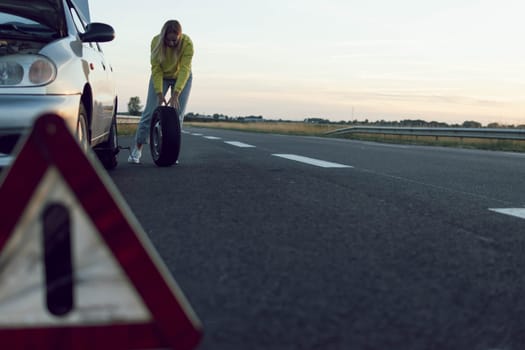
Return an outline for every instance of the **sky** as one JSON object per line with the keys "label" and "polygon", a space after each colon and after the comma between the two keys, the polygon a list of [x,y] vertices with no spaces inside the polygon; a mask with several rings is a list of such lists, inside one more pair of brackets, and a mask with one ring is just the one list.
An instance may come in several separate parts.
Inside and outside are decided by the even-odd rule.
{"label": "sky", "polygon": [[120,102],[119,111],[126,112],[130,97],[137,96],[145,103],[150,72],[149,51],[151,38],[159,33],[165,21],[175,18],[181,22],[183,30],[193,40],[195,52],[192,63],[193,85],[186,112],[212,115],[216,113],[231,116],[261,115],[266,119],[301,120],[308,118],[322,118],[334,121],[419,119],[451,123],[473,120],[483,123],[525,124],[525,20],[525,0],[272,0],[149,0],[90,0],[92,21],[109,23],[116,29],[116,40],[102,45],[114,68]]}

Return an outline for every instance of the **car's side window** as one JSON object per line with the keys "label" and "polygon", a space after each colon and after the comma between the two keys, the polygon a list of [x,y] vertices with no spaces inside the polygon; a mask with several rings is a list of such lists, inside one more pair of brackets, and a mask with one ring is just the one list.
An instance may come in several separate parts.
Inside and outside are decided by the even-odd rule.
{"label": "car's side window", "polygon": [[[74,22],[78,32],[81,33],[85,33],[86,24],[84,22],[74,7],[70,7],[70,11]],[[91,43],[88,44],[92,47],[93,47],[93,44]]]}
{"label": "car's side window", "polygon": [[80,33],[84,33],[85,31],[85,25],[83,21],[81,19],[75,8],[70,8],[70,9],[72,16],[74,22],[78,32]]}

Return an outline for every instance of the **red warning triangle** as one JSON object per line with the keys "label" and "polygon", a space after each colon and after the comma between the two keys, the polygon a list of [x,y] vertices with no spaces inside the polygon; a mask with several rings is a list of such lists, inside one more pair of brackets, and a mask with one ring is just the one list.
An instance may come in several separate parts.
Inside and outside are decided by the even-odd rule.
{"label": "red warning triangle", "polygon": [[[101,165],[84,153],[62,119],[55,115],[44,115],[38,119],[11,167],[3,170],[0,185],[0,292],[0,342],[2,349],[150,349],[154,348],[193,349],[202,337],[200,322],[166,267]],[[67,244],[58,244],[54,236],[46,237],[55,231],[69,234]],[[49,258],[49,246],[62,250],[58,258],[58,264]],[[67,225],[56,225],[57,216],[66,218]],[[50,276],[58,273],[58,283],[50,284]],[[50,225],[45,214],[53,208]],[[61,287],[67,285],[65,294],[56,294]]]}

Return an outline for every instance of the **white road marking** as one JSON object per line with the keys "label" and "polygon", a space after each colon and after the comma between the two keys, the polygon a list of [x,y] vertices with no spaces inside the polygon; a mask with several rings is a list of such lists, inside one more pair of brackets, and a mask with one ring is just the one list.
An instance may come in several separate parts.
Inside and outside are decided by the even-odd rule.
{"label": "white road marking", "polygon": [[203,136],[203,134],[201,133],[192,133],[193,136]]}
{"label": "white road marking", "polygon": [[222,139],[220,137],[210,136],[204,136],[204,138],[211,140],[218,140]]}
{"label": "white road marking", "polygon": [[273,154],[273,156],[275,156],[304,163],[320,167],[327,168],[353,168],[352,166],[320,160],[292,154]]}
{"label": "white road marking", "polygon": [[225,141],[225,143],[230,144],[230,145],[242,148],[251,148],[255,147],[255,146],[240,142],[236,141]]}
{"label": "white road marking", "polygon": [[525,208],[489,208],[489,210],[502,214],[513,216],[523,219],[525,219]]}

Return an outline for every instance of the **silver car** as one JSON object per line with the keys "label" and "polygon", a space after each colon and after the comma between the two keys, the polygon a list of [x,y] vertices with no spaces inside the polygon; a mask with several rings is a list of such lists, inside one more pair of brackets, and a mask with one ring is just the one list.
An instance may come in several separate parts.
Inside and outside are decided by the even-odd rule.
{"label": "silver car", "polygon": [[92,148],[106,169],[113,169],[117,164],[118,143],[116,125],[117,99],[112,67],[105,57],[99,43],[114,40],[114,29],[107,24],[91,22],[87,0],[0,0],[0,167],[9,165],[15,156],[16,144],[30,131],[35,119],[45,113],[54,113],[62,116],[84,149]]}

